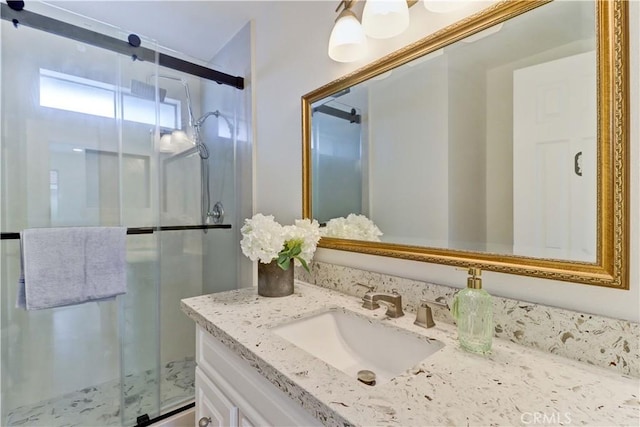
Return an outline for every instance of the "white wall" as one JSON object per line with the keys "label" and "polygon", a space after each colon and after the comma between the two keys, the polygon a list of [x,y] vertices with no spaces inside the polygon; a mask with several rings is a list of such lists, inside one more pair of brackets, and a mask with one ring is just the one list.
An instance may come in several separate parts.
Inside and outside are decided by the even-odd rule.
{"label": "white wall", "polygon": [[[334,62],[327,57],[327,41],[335,16],[335,2],[277,2],[266,13],[255,18],[256,60],[256,200],[255,211],[275,215],[279,221],[287,223],[301,216],[301,139],[300,96],[430,33],[436,29],[461,17],[464,11],[453,15],[441,16],[429,13],[419,5],[411,9],[411,26],[405,33],[391,40],[370,40],[370,50],[366,58],[356,63],[344,64]],[[638,256],[640,239],[637,228],[640,224],[638,202],[639,179],[638,120],[638,75],[639,39],[638,30],[639,2],[631,2],[631,104],[631,230],[631,289],[626,291],[489,272],[485,273],[484,282],[487,290],[498,295],[624,319],[640,321]],[[320,249],[316,254],[317,260],[460,287],[465,285],[466,274],[451,267],[338,251]]]}
{"label": "white wall", "polygon": [[[369,119],[369,149],[370,217],[383,232],[382,241],[449,247],[449,206],[450,200],[448,168],[450,154],[447,142],[450,136],[448,78],[448,58],[442,55],[417,67],[408,67],[399,75],[395,74],[370,86]],[[424,183],[438,183],[437,187]]]}
{"label": "white wall", "polygon": [[[201,102],[205,106],[203,111],[220,111],[220,117],[210,117],[204,124],[204,138],[209,148],[211,207],[218,201],[223,202],[225,214],[224,223],[233,225],[230,230],[211,230],[204,240],[206,261],[204,265],[204,293],[218,292],[231,289],[251,283],[252,264],[240,252],[240,229],[243,219],[252,215],[251,180],[252,154],[251,113],[252,96],[251,77],[251,23],[247,23],[223,48],[208,64],[212,68],[232,75],[245,77],[245,89],[241,91],[232,87],[206,81]],[[228,124],[225,117],[232,123],[233,131],[231,138],[227,138]]]}

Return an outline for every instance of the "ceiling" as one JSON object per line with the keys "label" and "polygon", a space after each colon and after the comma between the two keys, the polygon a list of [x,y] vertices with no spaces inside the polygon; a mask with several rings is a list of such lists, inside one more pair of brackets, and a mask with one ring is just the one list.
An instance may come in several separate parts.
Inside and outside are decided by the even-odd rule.
{"label": "ceiling", "polygon": [[134,33],[157,41],[159,45],[187,55],[208,63],[220,49],[250,20],[268,6],[269,0],[246,1],[238,0],[130,0],[82,0],[68,1],[50,0],[45,3],[118,27],[129,33]]}

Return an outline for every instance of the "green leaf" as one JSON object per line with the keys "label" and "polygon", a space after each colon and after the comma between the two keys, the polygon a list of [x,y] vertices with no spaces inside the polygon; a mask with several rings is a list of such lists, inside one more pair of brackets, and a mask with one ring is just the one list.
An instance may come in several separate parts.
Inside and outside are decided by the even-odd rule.
{"label": "green leaf", "polygon": [[287,253],[280,253],[278,257],[277,262],[279,265],[283,263],[290,258]]}
{"label": "green leaf", "polygon": [[278,261],[278,266],[283,270],[287,270],[290,266],[291,259],[287,257],[288,258],[284,258],[281,262],[280,258]]}
{"label": "green leaf", "polygon": [[307,263],[304,259],[300,257],[296,257],[301,264],[304,269],[308,272],[310,273],[310,270]]}

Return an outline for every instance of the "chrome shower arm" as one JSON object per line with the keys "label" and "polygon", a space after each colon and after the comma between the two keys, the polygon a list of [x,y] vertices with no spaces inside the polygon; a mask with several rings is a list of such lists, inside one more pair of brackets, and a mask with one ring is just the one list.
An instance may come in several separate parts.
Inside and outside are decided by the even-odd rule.
{"label": "chrome shower arm", "polygon": [[220,113],[216,110],[215,112],[208,112],[206,113],[197,120],[195,121],[194,126],[199,127],[205,122],[208,117],[212,116],[219,117]]}

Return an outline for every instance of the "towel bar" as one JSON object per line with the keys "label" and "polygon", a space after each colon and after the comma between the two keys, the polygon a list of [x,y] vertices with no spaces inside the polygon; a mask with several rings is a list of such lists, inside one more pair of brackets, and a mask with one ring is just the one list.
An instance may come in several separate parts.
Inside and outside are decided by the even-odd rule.
{"label": "towel bar", "polygon": [[[194,225],[172,226],[150,227],[127,228],[127,235],[151,234],[157,231],[175,231],[192,230],[215,229],[228,229],[232,228],[231,224],[209,224],[205,225]],[[2,232],[0,235],[0,240],[5,240],[20,239],[20,233],[16,232]]]}

